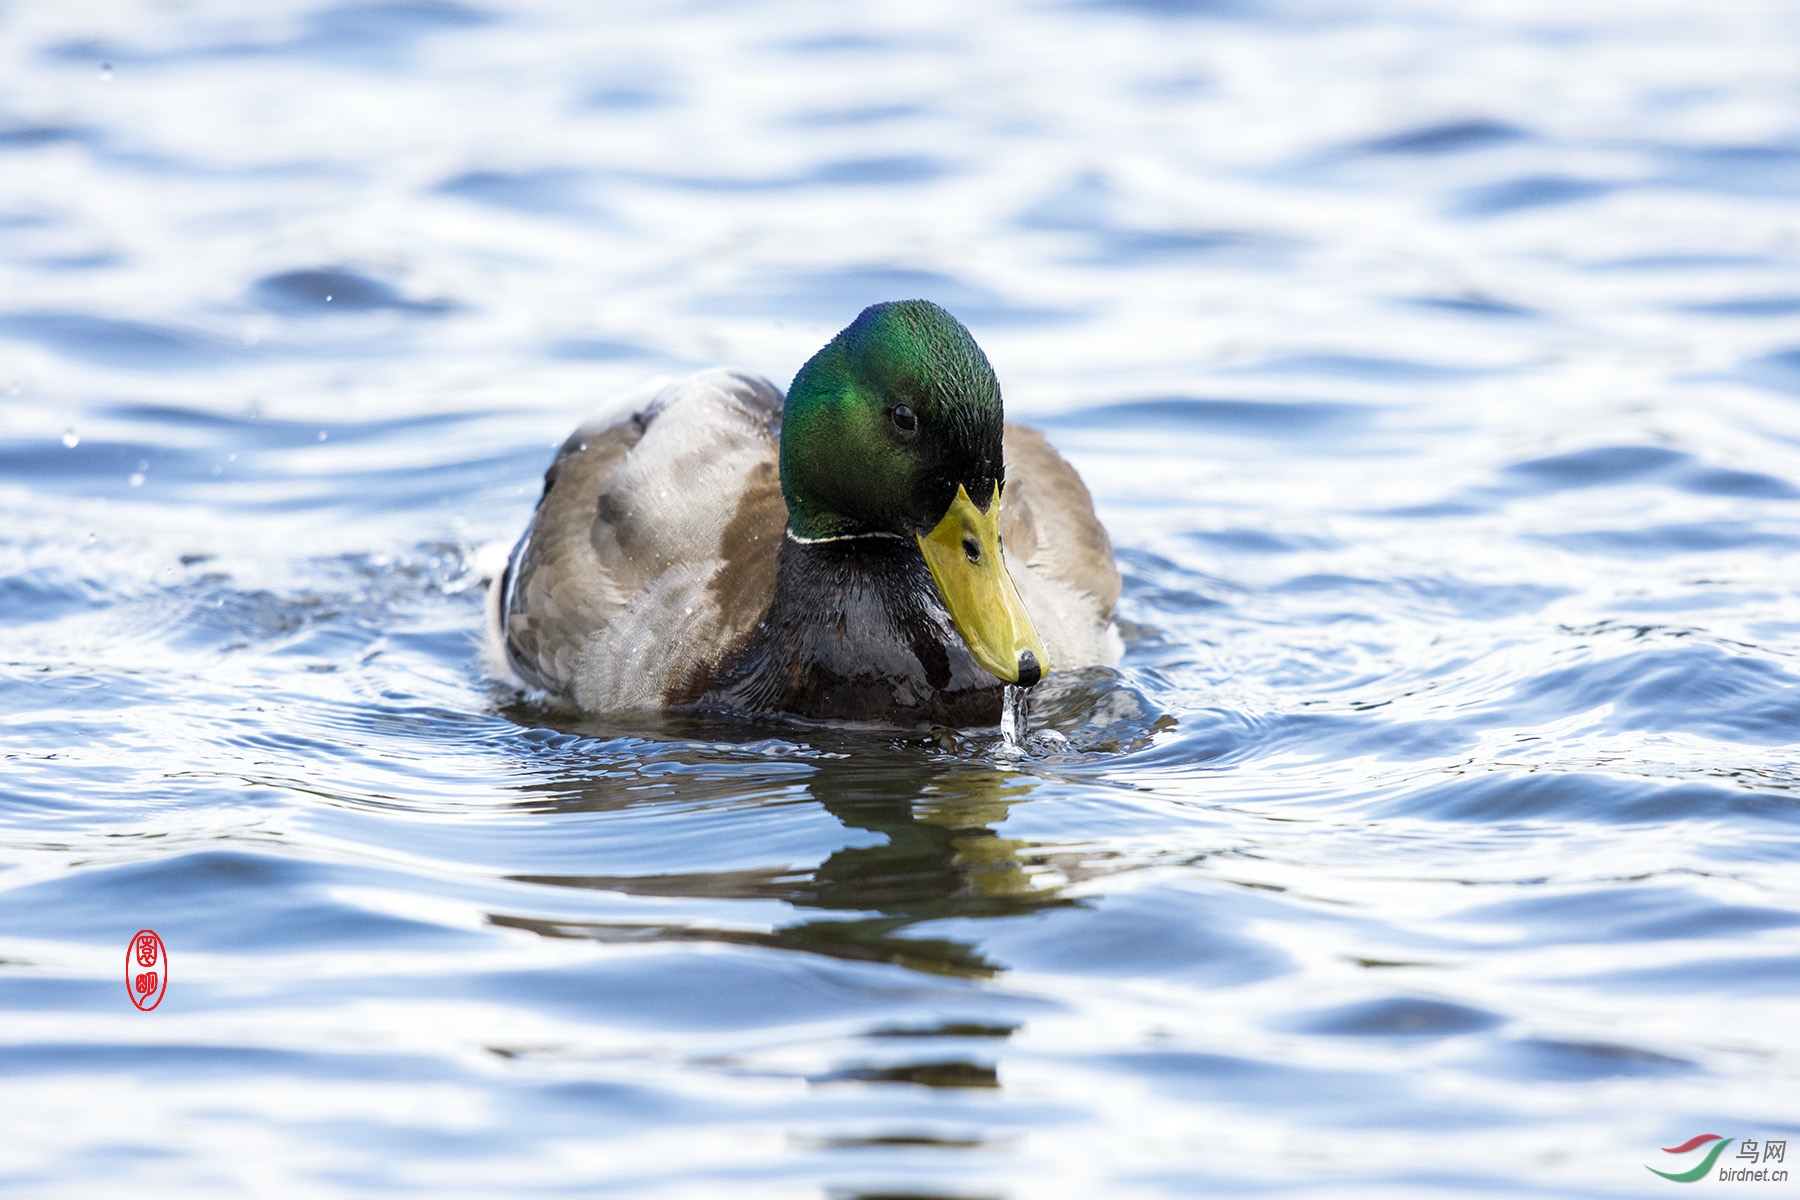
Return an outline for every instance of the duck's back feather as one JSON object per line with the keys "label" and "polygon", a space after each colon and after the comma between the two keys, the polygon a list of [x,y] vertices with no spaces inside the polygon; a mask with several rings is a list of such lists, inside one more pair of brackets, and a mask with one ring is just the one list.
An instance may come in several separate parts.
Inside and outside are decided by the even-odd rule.
{"label": "duck's back feather", "polygon": [[1118,665],[1123,647],[1112,619],[1121,584],[1108,536],[1094,512],[1090,494],[1077,473],[1036,429],[1009,423],[1004,428],[1006,475],[999,531],[1013,579],[1045,649],[1052,671]]}
{"label": "duck's back feather", "polygon": [[570,435],[547,473],[545,492],[531,526],[516,549],[499,593],[499,621],[509,663],[523,679],[592,711],[657,707],[693,673],[707,671],[755,625],[770,604],[786,514],[779,488],[777,453],[782,394],[766,380],[743,371],[717,370],[629,394]]}

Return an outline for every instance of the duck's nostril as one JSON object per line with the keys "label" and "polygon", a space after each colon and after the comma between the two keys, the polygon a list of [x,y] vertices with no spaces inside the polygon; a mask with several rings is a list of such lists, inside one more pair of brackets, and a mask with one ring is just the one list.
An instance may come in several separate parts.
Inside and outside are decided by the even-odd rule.
{"label": "duck's nostril", "polygon": [[1018,664],[1018,686],[1029,688],[1039,682],[1042,673],[1040,665],[1034,653],[1030,650],[1025,650],[1019,655]]}

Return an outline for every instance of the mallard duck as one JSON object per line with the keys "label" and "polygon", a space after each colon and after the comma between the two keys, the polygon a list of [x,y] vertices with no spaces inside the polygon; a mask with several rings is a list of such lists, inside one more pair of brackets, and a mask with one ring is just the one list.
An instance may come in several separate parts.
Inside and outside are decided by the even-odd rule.
{"label": "mallard duck", "polygon": [[994,724],[1004,683],[1031,687],[1047,672],[1118,663],[1122,647],[1112,619],[1120,584],[1109,541],[1079,476],[1035,430],[1005,422],[993,367],[965,327],[935,303],[913,300],[870,306],[800,369],[787,396],[755,374],[722,368],[629,393],[576,430],[554,456],[538,508],[492,590],[488,623],[496,654],[522,682],[591,713],[654,709],[789,715],[913,726]]}

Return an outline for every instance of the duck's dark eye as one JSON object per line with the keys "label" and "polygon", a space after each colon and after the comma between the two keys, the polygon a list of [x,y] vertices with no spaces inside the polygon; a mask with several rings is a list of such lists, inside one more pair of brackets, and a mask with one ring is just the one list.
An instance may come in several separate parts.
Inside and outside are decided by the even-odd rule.
{"label": "duck's dark eye", "polygon": [[913,432],[916,427],[916,417],[908,405],[896,405],[892,412],[892,419],[897,428],[904,432]]}
{"label": "duck's dark eye", "polygon": [[966,558],[972,563],[978,562],[981,554],[981,548],[979,542],[973,537],[965,537],[962,544]]}

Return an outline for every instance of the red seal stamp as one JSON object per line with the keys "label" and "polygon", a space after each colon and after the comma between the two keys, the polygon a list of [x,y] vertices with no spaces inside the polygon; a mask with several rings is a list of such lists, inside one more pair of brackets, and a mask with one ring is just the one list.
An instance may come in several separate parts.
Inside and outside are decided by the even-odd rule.
{"label": "red seal stamp", "polygon": [[142,930],[135,934],[128,945],[126,961],[126,983],[128,994],[135,1006],[142,1011],[150,1011],[160,1003],[166,993],[168,982],[168,960],[166,950],[159,936],[153,930]]}

